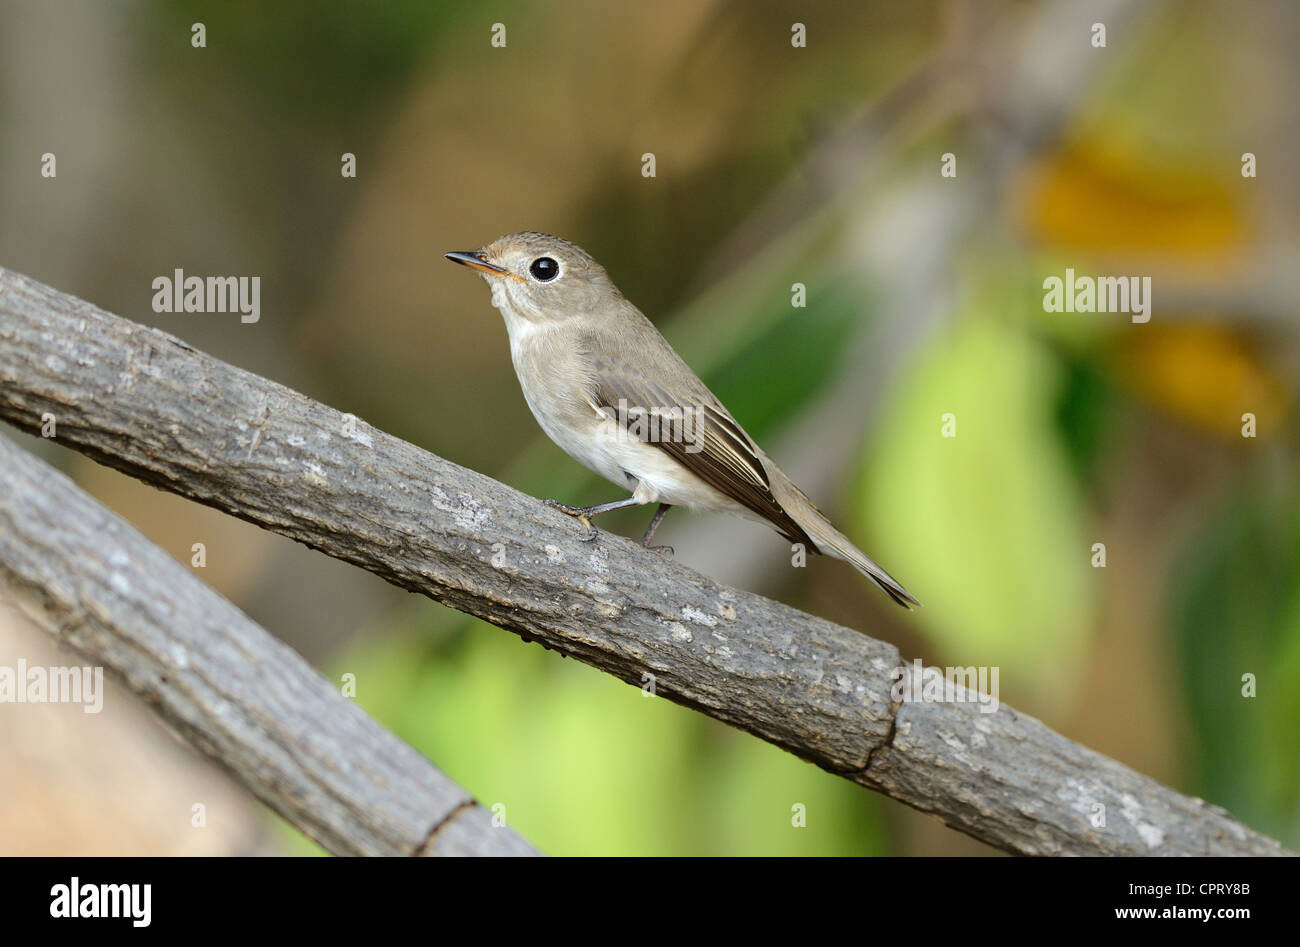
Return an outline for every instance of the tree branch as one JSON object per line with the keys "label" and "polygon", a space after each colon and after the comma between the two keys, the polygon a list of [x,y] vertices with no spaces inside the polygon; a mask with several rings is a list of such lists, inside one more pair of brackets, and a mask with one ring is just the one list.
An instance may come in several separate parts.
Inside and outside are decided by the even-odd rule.
{"label": "tree branch", "polygon": [[[137,325],[0,268],[0,415],[24,430],[38,432],[44,412],[56,416],[58,440],[135,477],[258,524],[639,685],[651,673],[658,693],[760,737],[824,768],[937,816],[953,827],[1009,851],[1031,854],[1284,854],[1284,848],[1200,800],[1187,798],[1060,735],[1006,706],[985,715],[972,703],[892,703],[892,672],[903,664],[895,647],[753,594],[725,587],[608,532],[589,544],[569,517],[489,478],[458,466],[272,382],[205,355],[163,332]],[[360,748],[354,743],[339,749],[341,760]]]}
{"label": "tree branch", "polygon": [[537,853],[509,827],[493,828],[490,815],[461,788],[418,753],[378,725],[290,649],[264,631],[175,560],[56,471],[5,438],[0,442],[0,592],[48,631],[94,663],[108,668],[189,742],[225,766],[246,787],[287,820],[337,855],[531,855]]}

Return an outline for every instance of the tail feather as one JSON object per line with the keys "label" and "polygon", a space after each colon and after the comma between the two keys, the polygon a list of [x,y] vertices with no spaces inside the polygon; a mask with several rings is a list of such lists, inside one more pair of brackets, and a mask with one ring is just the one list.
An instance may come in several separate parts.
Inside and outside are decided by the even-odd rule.
{"label": "tail feather", "polygon": [[853,566],[874,582],[896,603],[905,608],[920,607],[920,603],[893,577],[860,550],[845,536],[833,527],[831,523],[787,476],[768,461],[774,492],[781,505],[811,539],[817,551],[839,559]]}
{"label": "tail feather", "polygon": [[898,605],[909,609],[913,606],[920,607],[920,602],[909,593],[902,585],[871,559],[863,553],[846,538],[827,524],[826,528],[832,536],[824,537],[816,535],[817,530],[807,530],[813,537],[822,552],[849,563],[869,578],[885,592]]}

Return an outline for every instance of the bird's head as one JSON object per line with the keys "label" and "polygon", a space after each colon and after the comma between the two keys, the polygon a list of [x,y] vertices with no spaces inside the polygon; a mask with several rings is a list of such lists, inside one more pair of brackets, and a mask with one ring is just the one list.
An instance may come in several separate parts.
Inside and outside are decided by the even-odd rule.
{"label": "bird's head", "polygon": [[506,315],[508,325],[512,316],[533,323],[562,321],[578,316],[600,313],[622,298],[602,267],[583,249],[558,237],[534,232],[524,232],[504,236],[479,250],[447,252],[444,258],[479,271],[492,288],[493,303]]}

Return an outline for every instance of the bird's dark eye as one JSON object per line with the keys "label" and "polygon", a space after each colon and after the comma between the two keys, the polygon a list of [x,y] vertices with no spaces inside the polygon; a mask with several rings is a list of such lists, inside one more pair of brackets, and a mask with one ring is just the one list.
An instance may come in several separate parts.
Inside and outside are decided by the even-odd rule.
{"label": "bird's dark eye", "polygon": [[549,257],[540,257],[533,261],[530,267],[530,272],[534,278],[540,282],[548,282],[556,278],[559,272],[559,267],[556,261]]}

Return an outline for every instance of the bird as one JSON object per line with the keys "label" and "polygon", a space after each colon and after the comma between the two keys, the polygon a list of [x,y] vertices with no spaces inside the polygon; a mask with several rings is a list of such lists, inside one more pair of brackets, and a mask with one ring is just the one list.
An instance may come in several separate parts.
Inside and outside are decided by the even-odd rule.
{"label": "bird", "polygon": [[658,503],[641,543],[652,548],[654,534],[671,506],[735,514],[769,525],[791,542],[851,564],[905,609],[920,603],[895,579],[845,537],[755,442],[646,316],[622,294],[593,256],[572,242],[539,231],[505,235],[478,250],[446,252],[444,258],[478,271],[491,288],[492,303],[504,317],[513,364],[526,402],[543,431],[574,460],[632,494],[627,498],[585,507],[546,502],[579,520],[587,532],[583,539],[594,540],[597,532],[590,519],[613,510]]}

